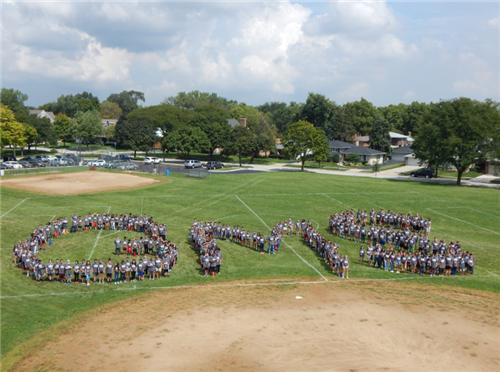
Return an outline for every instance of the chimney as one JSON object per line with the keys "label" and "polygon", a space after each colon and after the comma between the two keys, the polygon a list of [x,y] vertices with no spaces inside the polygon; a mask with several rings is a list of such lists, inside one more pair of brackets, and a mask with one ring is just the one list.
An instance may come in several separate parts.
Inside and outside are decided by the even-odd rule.
{"label": "chimney", "polygon": [[241,126],[246,127],[246,118],[240,118],[240,122]]}

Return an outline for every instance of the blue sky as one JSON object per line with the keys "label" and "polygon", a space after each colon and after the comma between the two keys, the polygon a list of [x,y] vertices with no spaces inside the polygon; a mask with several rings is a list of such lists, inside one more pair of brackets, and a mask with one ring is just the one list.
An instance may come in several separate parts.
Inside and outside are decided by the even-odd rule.
{"label": "blue sky", "polygon": [[217,93],[221,96],[255,106],[270,101],[304,102],[309,92],[321,93],[340,104],[364,97],[378,106],[419,101],[427,102],[464,96],[480,100],[488,98],[500,101],[500,27],[498,2],[362,2],[354,1],[332,2],[246,2],[242,1],[154,2],[4,2],[2,6],[2,87],[18,89],[29,95],[28,105],[37,106],[57,99],[59,95],[89,91],[103,100],[110,94],[132,89],[144,92],[147,105],[159,104],[162,100],[181,91],[197,90]]}

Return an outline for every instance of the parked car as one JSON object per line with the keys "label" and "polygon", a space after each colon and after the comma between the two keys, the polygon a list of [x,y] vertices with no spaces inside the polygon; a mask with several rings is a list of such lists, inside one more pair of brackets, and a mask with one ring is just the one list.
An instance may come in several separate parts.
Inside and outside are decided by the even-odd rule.
{"label": "parked car", "polygon": [[46,164],[41,161],[41,160],[34,158],[32,159],[26,160],[34,167],[46,167]]}
{"label": "parked car", "polygon": [[64,158],[65,162],[66,161],[68,166],[74,166],[78,164],[71,158]]}
{"label": "parked car", "polygon": [[89,166],[104,167],[106,163],[106,161],[102,159],[97,159],[99,160],[94,160],[89,162],[88,164]]}
{"label": "parked car", "polygon": [[135,163],[131,162],[128,162],[124,163],[119,167],[120,169],[129,170],[136,170],[138,169],[138,165]]}
{"label": "parked car", "polygon": [[11,161],[17,161],[17,159],[14,155],[10,155],[8,156],[4,156],[3,159],[4,162]]}
{"label": "parked car", "polygon": [[144,161],[144,164],[160,164],[162,160],[156,157],[146,157]]}
{"label": "parked car", "polygon": [[27,156],[21,159],[23,161],[28,161],[35,160],[37,159],[33,156]]}
{"label": "parked car", "polygon": [[185,168],[189,169],[189,168],[193,169],[194,168],[201,168],[203,165],[200,161],[196,160],[186,160],[184,164]]}
{"label": "parked car", "polygon": [[131,159],[131,157],[126,154],[119,154],[118,157],[118,159],[123,161],[125,162],[129,162]]}
{"label": "parked car", "polygon": [[224,168],[224,165],[222,163],[215,161],[208,161],[206,167],[208,170],[213,169],[220,169]]}
{"label": "parked car", "polygon": [[45,155],[37,155],[36,158],[37,159],[43,162],[48,162],[51,160]]}
{"label": "parked car", "polygon": [[107,163],[106,163],[104,167],[110,169],[118,169],[123,163],[123,161],[121,160],[112,160]]}
{"label": "parked car", "polygon": [[17,162],[19,163],[19,164],[23,166],[23,168],[32,168],[31,164],[27,161],[22,160]]}
{"label": "parked car", "polygon": [[15,161],[5,161],[4,163],[7,168],[10,169],[23,169],[23,166]]}
{"label": "parked car", "polygon": [[6,165],[2,162],[0,164],[0,170],[4,170],[8,169]]}
{"label": "parked car", "polygon": [[435,177],[435,174],[433,169],[420,169],[414,172],[411,172],[411,177],[420,177],[431,178]]}

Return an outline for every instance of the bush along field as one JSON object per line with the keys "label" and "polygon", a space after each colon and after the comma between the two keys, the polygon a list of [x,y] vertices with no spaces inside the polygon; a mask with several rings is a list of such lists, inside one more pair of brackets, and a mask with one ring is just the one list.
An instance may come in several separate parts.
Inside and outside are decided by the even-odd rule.
{"label": "bush along field", "polygon": [[[43,330],[48,340],[62,331],[55,325],[87,310],[149,291],[186,286],[215,285],[238,281],[242,283],[285,283],[298,281],[319,282],[343,280],[333,275],[322,258],[295,235],[285,237],[280,250],[276,255],[261,254],[253,249],[224,241],[218,242],[223,254],[221,274],[214,277],[204,277],[195,251],[189,243],[189,228],[195,218],[199,221],[215,221],[268,235],[268,229],[281,220],[309,219],[322,235],[340,245],[339,254],[348,254],[350,259],[349,281],[370,280],[397,280],[403,288],[407,282],[418,282],[424,287],[430,285],[461,287],[500,293],[500,195],[497,190],[385,180],[303,173],[276,173],[239,174],[214,174],[209,181],[190,178],[179,178],[144,189],[68,196],[48,196],[2,188],[1,199],[1,351],[2,357],[9,352],[23,354],[18,345]],[[168,227],[168,239],[179,245],[179,260],[169,277],[153,281],[125,283],[118,286],[109,284],[67,285],[32,280],[13,264],[12,246],[28,237],[35,228],[55,218],[107,212],[117,214],[145,214]],[[358,261],[359,243],[339,239],[328,232],[329,215],[351,208],[369,210],[389,209],[401,213],[416,213],[432,220],[431,238],[460,241],[462,248],[476,254],[476,268],[473,276],[445,278],[392,273],[360,265]],[[99,259],[116,261],[113,242],[116,236],[131,238],[142,236],[135,232],[91,231],[58,237],[38,255],[46,264],[49,259],[92,260]]]}

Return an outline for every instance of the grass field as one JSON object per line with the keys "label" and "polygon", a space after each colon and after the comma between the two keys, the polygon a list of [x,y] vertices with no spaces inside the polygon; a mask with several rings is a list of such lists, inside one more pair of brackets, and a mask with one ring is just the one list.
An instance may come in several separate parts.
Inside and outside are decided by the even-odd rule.
{"label": "grass field", "polygon": [[[280,219],[311,219],[321,232],[334,239],[328,230],[328,217],[333,213],[350,208],[360,209],[383,208],[405,213],[410,211],[433,219],[432,237],[459,240],[464,248],[476,252],[477,264],[474,277],[430,278],[388,273],[356,264],[359,244],[340,242],[340,253],[349,253],[351,260],[350,280],[383,279],[398,279],[402,287],[408,282],[430,285],[450,285],[500,293],[500,195],[498,190],[438,185],[423,183],[313,174],[275,172],[243,175],[218,174],[209,181],[189,178],[172,178],[171,182],[144,189],[72,196],[44,196],[2,188],[1,199],[1,355],[14,358],[23,354],[22,342],[29,340],[33,335],[48,329],[46,338],[51,338],[63,330],[53,326],[86,310],[161,287],[219,284],[227,282],[261,283],[267,281],[338,281],[320,258],[296,237],[287,237],[279,254],[268,256],[230,243],[220,242],[224,258],[221,275],[214,278],[203,278],[195,253],[188,243],[188,229],[194,219],[218,221],[265,233]],[[169,278],[156,281],[115,285],[68,286],[52,283],[37,283],[23,275],[12,264],[12,247],[14,243],[29,236],[30,232],[40,224],[60,216],[70,217],[74,212],[82,215],[90,212],[131,213],[146,213],[169,227],[168,238],[180,245],[179,263]],[[112,257],[114,233],[105,231],[73,234],[61,238],[39,256],[44,260],[60,258],[75,260]]]}

